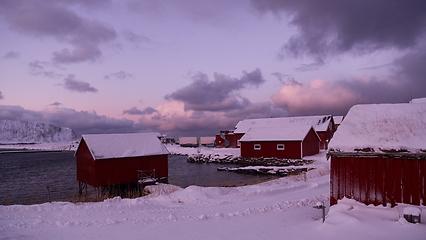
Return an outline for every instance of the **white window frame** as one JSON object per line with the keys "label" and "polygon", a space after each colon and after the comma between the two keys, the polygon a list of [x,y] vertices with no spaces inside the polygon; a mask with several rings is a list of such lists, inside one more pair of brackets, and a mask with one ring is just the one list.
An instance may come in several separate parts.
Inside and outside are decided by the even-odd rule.
{"label": "white window frame", "polygon": [[261,144],[254,144],[254,150],[261,150]]}
{"label": "white window frame", "polygon": [[[283,144],[277,144],[277,150],[285,150],[285,145]],[[279,147],[282,146],[282,148]]]}

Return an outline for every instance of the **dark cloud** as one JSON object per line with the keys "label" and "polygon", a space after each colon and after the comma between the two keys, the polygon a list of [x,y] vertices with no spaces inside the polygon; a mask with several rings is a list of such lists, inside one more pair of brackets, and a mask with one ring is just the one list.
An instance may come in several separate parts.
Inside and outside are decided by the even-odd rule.
{"label": "dark cloud", "polygon": [[242,109],[238,109],[228,112],[227,112],[223,115],[228,118],[234,119],[238,119],[238,121],[246,119],[261,118],[280,117],[289,116],[289,112],[286,111],[286,109],[276,108],[272,102],[261,102],[257,103],[253,103],[249,104],[244,108]]}
{"label": "dark cloud", "polygon": [[159,1],[146,1],[134,0],[130,0],[125,3],[128,9],[139,14],[144,14],[157,15],[161,13],[164,9],[163,3]]}
{"label": "dark cloud", "polygon": [[121,80],[124,80],[129,78],[133,78],[133,75],[124,71],[117,71],[119,72],[112,73],[108,75],[106,75],[105,74],[104,79],[108,79],[106,80],[113,78]]}
{"label": "dark cloud", "polygon": [[71,51],[67,48],[65,48],[61,51],[56,51],[52,53],[52,60],[57,63],[75,63],[84,61],[89,60],[89,61],[93,61],[99,58],[102,54],[102,52],[98,49],[96,45],[92,44],[88,43],[90,44],[84,44],[74,45],[74,49]]}
{"label": "dark cloud", "polygon": [[292,75],[284,74],[283,74],[279,72],[275,72],[271,74],[271,75],[275,76],[278,80],[278,81],[284,84],[285,83],[285,79],[283,78],[288,78]]}
{"label": "dark cloud", "polygon": [[403,103],[407,103],[414,98],[426,97],[426,69],[423,64],[426,60],[426,49],[417,48],[416,51],[408,53],[383,67],[389,68],[389,74],[380,77],[372,76],[355,77],[350,79],[338,79],[333,82],[322,79],[317,79],[313,80],[307,84],[293,80],[287,81],[284,85],[277,93],[272,96],[272,100],[276,107],[286,109],[293,115],[311,115],[326,114],[343,115],[355,104]]}
{"label": "dark cloud", "polygon": [[98,90],[89,84],[89,83],[77,80],[76,81],[75,75],[71,74],[69,74],[64,80],[64,84],[65,89],[67,89],[71,91],[82,92],[97,92]]}
{"label": "dark cloud", "polygon": [[20,57],[20,53],[15,51],[10,51],[4,55],[3,58],[6,59],[19,59]]}
{"label": "dark cloud", "polygon": [[426,97],[426,70],[425,66],[426,58],[426,48],[424,48],[407,54],[400,58],[394,60],[392,64],[396,67],[395,74],[397,79],[406,82],[406,87],[409,93],[413,98]]}
{"label": "dark cloud", "polygon": [[132,109],[125,110],[124,109],[123,114],[136,115],[140,115],[151,114],[157,112],[157,110],[151,107],[148,107],[143,110],[139,110],[138,108],[134,107],[130,108]]}
{"label": "dark cloud", "polygon": [[49,63],[47,62],[37,60],[35,61],[29,62],[28,64],[30,68],[30,73],[33,75],[46,77],[51,78],[58,78],[62,77],[62,74],[56,73],[58,72],[46,70],[47,67],[49,67]]}
{"label": "dark cloud", "polygon": [[239,79],[230,77],[223,74],[215,73],[214,76],[214,81],[209,81],[209,80],[206,74],[200,73],[194,76],[191,84],[172,93],[165,96],[165,100],[174,100],[184,102],[186,110],[209,111],[217,111],[244,108],[245,100],[238,96],[236,92],[245,88],[252,87],[257,87],[266,82],[264,81],[260,68],[248,73],[243,71],[243,76]]}
{"label": "dark cloud", "polygon": [[282,47],[286,55],[295,56],[308,55],[315,56],[319,61],[330,55],[346,52],[353,52],[359,54],[368,53],[372,51],[391,48],[406,49],[413,47],[425,36],[426,18],[426,5],[424,0],[401,1],[397,0],[360,0],[356,1],[350,0],[301,0],[297,1],[287,0],[252,0],[252,5],[261,12],[266,12],[270,11],[278,15],[284,13],[291,17],[291,23],[298,28],[298,34],[291,37],[289,41]]}
{"label": "dark cloud", "polygon": [[30,121],[35,122],[39,121],[39,122],[43,119],[43,115],[42,112],[38,112],[29,110],[27,110],[19,106],[0,105],[0,119],[7,120],[11,120]]}
{"label": "dark cloud", "polygon": [[153,42],[149,37],[137,34],[129,30],[127,30],[123,32],[123,35],[126,40],[133,43],[153,43]]}
{"label": "dark cloud", "polygon": [[101,1],[86,1],[93,3],[87,4],[82,1],[46,1],[42,0],[26,1],[6,1],[0,1],[0,13],[12,29],[24,34],[37,37],[52,37],[60,42],[64,42],[72,45],[72,49],[65,48],[60,51],[53,52],[53,61],[59,63],[73,63],[85,61],[93,61],[99,58],[102,54],[100,47],[101,43],[106,43],[112,41],[116,38],[116,33],[113,28],[101,22],[85,18],[78,15],[68,4],[76,4],[94,7]]}
{"label": "dark cloud", "polygon": [[40,70],[44,70],[45,67],[44,67],[47,63],[48,62],[44,62],[36,60],[36,61],[29,62],[28,64],[30,68],[34,71]]}
{"label": "dark cloud", "polygon": [[56,102],[53,103],[48,105],[51,106],[58,106],[62,105],[62,103]]}
{"label": "dark cloud", "polygon": [[296,68],[297,71],[302,72],[311,71],[316,70],[322,67],[325,63],[323,59],[319,58],[318,57],[315,61],[315,62],[307,64],[300,64],[300,66]]}
{"label": "dark cloud", "polygon": [[74,130],[77,134],[104,133],[118,133],[137,132],[143,130],[142,126],[137,126],[140,128],[135,128],[134,122],[127,119],[118,119],[100,115],[93,111],[77,111],[73,109],[55,107],[48,110],[36,111],[27,110],[19,106],[12,106],[0,105],[0,119],[39,122],[43,122],[52,124],[63,127],[69,127]]}
{"label": "dark cloud", "polygon": [[3,99],[4,99],[4,97],[1,91],[0,92],[0,100]]}

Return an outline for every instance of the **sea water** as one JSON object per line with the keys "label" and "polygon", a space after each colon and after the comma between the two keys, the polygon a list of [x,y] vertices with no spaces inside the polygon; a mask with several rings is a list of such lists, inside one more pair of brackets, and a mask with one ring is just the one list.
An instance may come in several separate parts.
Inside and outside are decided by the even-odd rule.
{"label": "sea water", "polygon": [[[71,201],[78,198],[78,182],[76,179],[76,165],[74,153],[70,151],[56,152],[32,152],[28,151],[24,152],[18,152],[7,150],[3,150],[0,154],[0,205],[25,204],[37,204],[49,201],[49,194],[51,201]],[[272,179],[277,177],[242,174],[223,171],[217,171],[217,167],[230,166],[229,164],[203,163],[190,163],[186,162],[187,156],[181,155],[169,155],[169,184],[185,187],[192,185],[202,186],[206,187],[211,186],[219,187],[224,186],[238,186],[258,183]]]}

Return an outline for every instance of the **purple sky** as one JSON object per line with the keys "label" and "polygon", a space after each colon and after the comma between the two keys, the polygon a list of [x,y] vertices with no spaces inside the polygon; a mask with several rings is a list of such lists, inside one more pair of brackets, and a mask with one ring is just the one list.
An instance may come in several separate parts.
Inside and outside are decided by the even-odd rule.
{"label": "purple sky", "polygon": [[139,0],[1,0],[0,8],[0,119],[20,120],[45,122],[74,129],[79,134],[157,131],[175,136],[207,136],[215,134],[220,130],[232,129],[239,120],[250,118],[328,114],[343,115],[355,104],[408,102],[413,98],[426,97],[426,5],[423,0],[404,1],[398,0],[297,0],[241,0],[231,1],[167,0],[163,1]]}

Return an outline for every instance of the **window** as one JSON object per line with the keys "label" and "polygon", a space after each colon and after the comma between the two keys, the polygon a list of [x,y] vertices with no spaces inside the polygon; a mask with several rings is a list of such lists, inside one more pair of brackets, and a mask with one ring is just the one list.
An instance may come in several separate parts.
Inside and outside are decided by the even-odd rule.
{"label": "window", "polygon": [[285,149],[284,144],[277,144],[277,150],[284,150]]}
{"label": "window", "polygon": [[254,150],[261,150],[261,145],[259,144],[254,144]]}

